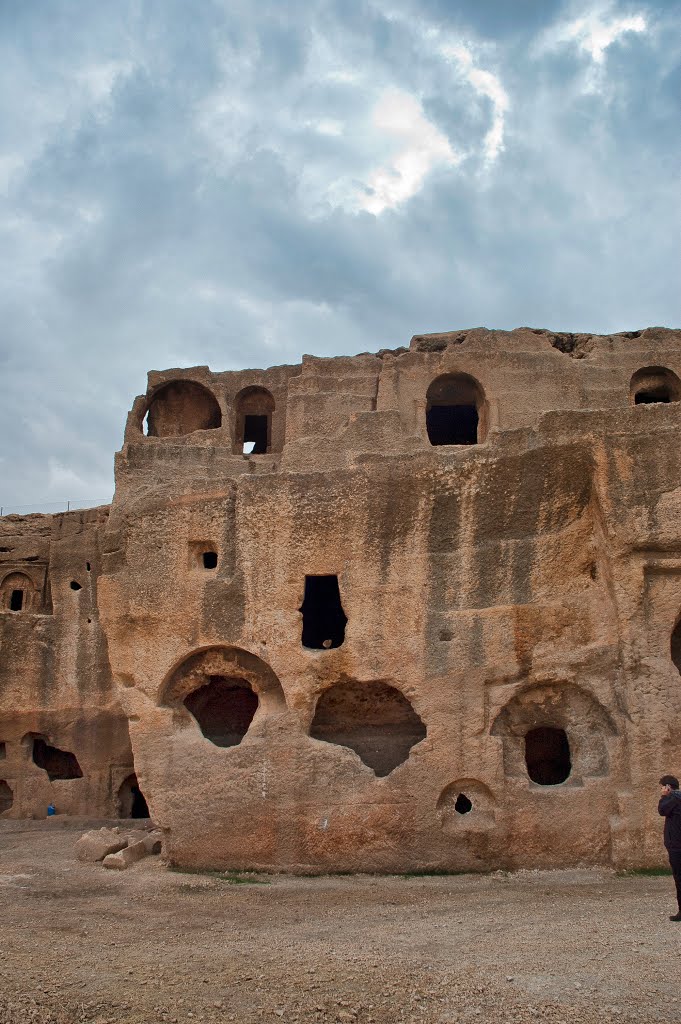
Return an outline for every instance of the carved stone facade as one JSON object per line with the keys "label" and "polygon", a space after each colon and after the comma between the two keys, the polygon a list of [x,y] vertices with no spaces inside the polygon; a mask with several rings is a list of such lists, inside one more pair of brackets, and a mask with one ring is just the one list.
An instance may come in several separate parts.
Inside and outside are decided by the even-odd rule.
{"label": "carved stone facade", "polygon": [[514,868],[581,864],[652,865],[662,861],[656,785],[661,774],[681,768],[681,450],[681,332],[657,328],[615,336],[555,335],[545,331],[472,331],[414,337],[410,348],[342,358],[304,358],[302,365],[216,374],[204,367],[150,373],[148,392],[134,402],[117,462],[113,505],[93,511],[0,520],[0,814],[41,817],[50,801],[62,812],[110,815],[143,812],[145,797],[172,862],[196,866],[314,871]]}

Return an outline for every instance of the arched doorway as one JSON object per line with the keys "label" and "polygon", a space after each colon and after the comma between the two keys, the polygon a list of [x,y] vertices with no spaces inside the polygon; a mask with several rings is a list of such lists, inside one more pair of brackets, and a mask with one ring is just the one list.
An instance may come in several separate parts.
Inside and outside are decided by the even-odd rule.
{"label": "arched doorway", "polygon": [[119,788],[118,795],[118,817],[123,818],[148,819],[150,815],[146,800],[139,786],[136,774],[132,772],[123,782]]}
{"label": "arched doorway", "polygon": [[487,431],[487,408],[483,388],[473,377],[463,373],[443,374],[435,379],[428,388],[426,399],[426,425],[429,441],[434,446],[474,445],[484,441]]}

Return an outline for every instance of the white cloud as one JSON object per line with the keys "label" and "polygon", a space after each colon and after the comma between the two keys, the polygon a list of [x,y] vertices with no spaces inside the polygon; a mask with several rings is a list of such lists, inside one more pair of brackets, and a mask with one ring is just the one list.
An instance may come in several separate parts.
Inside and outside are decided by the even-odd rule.
{"label": "white cloud", "polygon": [[608,48],[623,36],[629,33],[641,34],[647,32],[647,21],[641,13],[625,17],[608,17],[605,10],[593,11],[569,21],[562,22],[548,30],[540,39],[539,52],[553,51],[567,45],[575,45],[582,52],[588,55],[595,64],[602,65]]}
{"label": "white cloud", "polygon": [[371,120],[372,126],[383,135],[401,140],[401,144],[394,150],[389,162],[371,172],[358,199],[360,208],[377,215],[389,208],[394,208],[418,192],[429,172],[438,165],[455,167],[462,159],[452,148],[446,137],[425,117],[420,103],[415,97],[399,89],[392,88],[384,91],[372,111]]}
{"label": "white cloud", "polygon": [[491,101],[493,110],[491,126],[484,139],[484,157],[486,165],[491,165],[503,149],[504,127],[505,116],[510,105],[508,96],[500,81],[493,73],[476,66],[473,55],[468,47],[462,44],[446,44],[440,51],[446,59],[457,62],[467,82],[473,87],[477,94],[486,97]]}

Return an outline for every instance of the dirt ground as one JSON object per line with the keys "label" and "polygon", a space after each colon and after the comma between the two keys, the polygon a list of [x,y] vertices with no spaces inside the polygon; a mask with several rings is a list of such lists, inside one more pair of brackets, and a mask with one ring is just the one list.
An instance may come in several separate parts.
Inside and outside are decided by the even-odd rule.
{"label": "dirt ground", "polygon": [[187,874],[167,870],[156,856],[120,873],[76,862],[72,849],[84,826],[6,820],[0,826],[0,1024],[196,1022],[387,1024],[394,1022],[521,1022],[681,1021],[681,988],[678,970],[681,928],[667,919],[675,909],[671,877],[622,877],[600,870],[425,877],[329,876],[313,878]]}

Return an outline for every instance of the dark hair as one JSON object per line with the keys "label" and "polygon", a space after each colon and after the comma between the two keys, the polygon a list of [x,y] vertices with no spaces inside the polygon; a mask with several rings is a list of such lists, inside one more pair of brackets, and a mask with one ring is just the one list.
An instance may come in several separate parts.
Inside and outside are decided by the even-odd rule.
{"label": "dark hair", "polygon": [[679,780],[675,777],[671,775],[664,775],[660,780],[660,786],[668,786],[674,790],[679,790]]}

